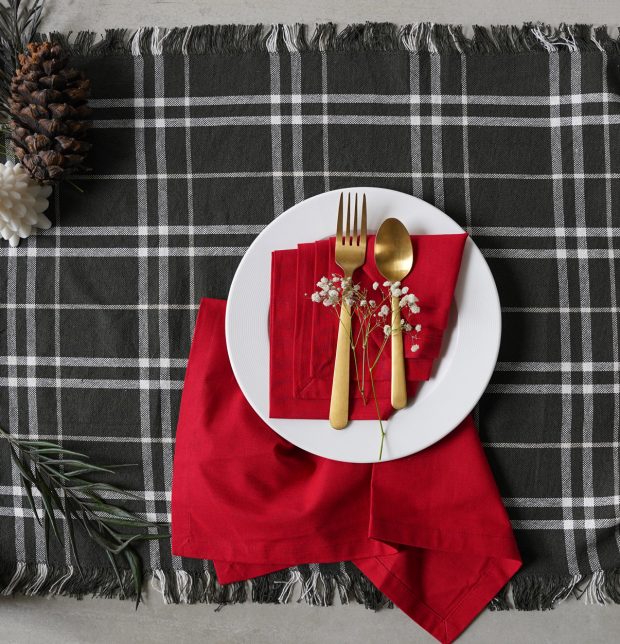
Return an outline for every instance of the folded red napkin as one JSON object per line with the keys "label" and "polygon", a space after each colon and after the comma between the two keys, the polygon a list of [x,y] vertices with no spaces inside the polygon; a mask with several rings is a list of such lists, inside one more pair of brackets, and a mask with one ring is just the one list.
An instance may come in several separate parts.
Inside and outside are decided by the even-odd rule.
{"label": "folded red napkin", "polygon": [[172,495],[172,549],[177,556],[213,560],[220,584],[252,578],[295,565],[350,560],[401,609],[441,642],[451,642],[459,635],[521,566],[513,533],[471,417],[439,443],[411,457],[379,464],[349,464],[321,458],[295,447],[273,432],[255,413],[239,389],[228,360],[224,332],[225,301],[202,300],[186,373],[176,440]]}
{"label": "folded red napkin", "polygon": [[[273,252],[270,310],[270,346],[272,370],[270,376],[270,416],[282,418],[328,418],[333,368],[339,321],[335,309],[328,309],[311,301],[310,294],[317,289],[316,283],[323,276],[342,273],[334,259],[334,240],[325,239],[311,244],[300,244],[298,248]],[[433,364],[439,353],[458,275],[467,234],[449,235],[416,235],[411,238],[415,256],[414,267],[403,283],[419,300],[420,312],[409,319],[414,324],[420,324],[422,329],[414,341],[412,335],[405,335],[406,378],[409,397],[413,396],[419,384],[430,377]],[[387,418],[393,410],[390,403],[390,345],[388,341],[373,373],[382,417]],[[368,298],[381,299],[380,292],[373,289],[373,284],[384,282],[374,263],[374,236],[369,236],[365,265],[354,274],[354,281],[368,292]],[[356,373],[352,364],[350,395],[350,417],[354,419],[376,419],[377,413],[367,388],[365,405],[356,382]],[[373,351],[377,352],[384,337],[378,329],[371,336]],[[359,375],[363,364],[361,343],[357,345],[356,354]],[[420,348],[415,352],[410,351],[414,342]],[[367,368],[363,377],[368,384]]]}

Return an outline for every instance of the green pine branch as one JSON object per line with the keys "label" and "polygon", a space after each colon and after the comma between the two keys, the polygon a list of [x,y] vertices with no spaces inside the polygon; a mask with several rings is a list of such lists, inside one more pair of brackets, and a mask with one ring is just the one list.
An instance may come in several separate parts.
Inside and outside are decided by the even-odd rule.
{"label": "green pine branch", "polygon": [[[20,440],[0,428],[0,438],[8,442],[11,458],[19,472],[26,495],[35,518],[44,531],[47,554],[53,536],[63,548],[64,544],[59,525],[59,517],[66,522],[68,538],[72,558],[79,572],[83,575],[75,536],[77,530],[81,530],[93,544],[104,551],[117,578],[122,592],[123,588],[119,563],[124,563],[130,572],[136,596],[136,609],[140,603],[143,580],[143,569],[141,557],[133,546],[142,541],[169,538],[169,534],[159,533],[163,525],[141,519],[131,512],[103,498],[102,493],[117,493],[134,499],[138,497],[109,483],[90,481],[89,476],[114,473],[116,466],[99,466],[89,462],[88,455],[69,450],[56,443],[38,440]],[[33,498],[33,488],[37,490],[42,500],[41,516]],[[151,528],[156,528],[158,532],[151,532]]]}

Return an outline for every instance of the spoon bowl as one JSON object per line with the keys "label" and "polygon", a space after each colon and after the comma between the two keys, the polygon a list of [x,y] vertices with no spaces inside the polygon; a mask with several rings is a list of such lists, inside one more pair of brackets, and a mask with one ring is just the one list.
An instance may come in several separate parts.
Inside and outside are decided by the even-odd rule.
{"label": "spoon bowl", "polygon": [[383,277],[391,282],[400,281],[408,275],[413,265],[414,255],[409,232],[399,219],[393,218],[387,218],[381,225],[376,234],[374,255],[377,268]]}

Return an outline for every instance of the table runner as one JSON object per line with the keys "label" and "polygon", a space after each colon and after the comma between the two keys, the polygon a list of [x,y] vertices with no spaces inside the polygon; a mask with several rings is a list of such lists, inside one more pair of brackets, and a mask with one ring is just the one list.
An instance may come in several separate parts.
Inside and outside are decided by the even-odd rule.
{"label": "table runner", "polygon": [[[86,452],[98,462],[139,464],[118,475],[119,482],[146,499],[131,506],[151,519],[167,520],[175,428],[184,371],[199,297],[225,297],[238,260],[263,226],[296,202],[323,191],[358,185],[382,186],[413,194],[435,204],[462,225],[481,248],[498,283],[503,313],[503,340],[497,369],[476,414],[481,436],[516,532],[525,566],[494,607],[547,608],[580,587],[597,601],[620,601],[620,378],[618,374],[618,204],[620,185],[620,45],[603,30],[580,26],[477,29],[469,40],[458,27],[420,24],[403,26],[351,25],[339,33],[333,25],[320,25],[308,39],[302,26],[206,27],[109,31],[99,43],[93,34],[81,34],[70,43],[76,63],[93,79],[92,173],[76,179],[84,194],[66,185],[55,192],[52,229],[12,248],[1,246],[0,423],[16,435],[55,439]],[[118,584],[103,560],[82,542],[84,578],[79,577],[65,554],[53,549],[47,564],[43,542],[6,449],[0,453],[0,592],[116,594]],[[142,552],[167,601],[242,601],[250,590],[254,601],[285,600],[294,581],[301,580],[306,601],[330,604],[335,592],[375,608],[386,601],[350,564],[302,567],[246,584],[216,585],[211,564],[171,557],[169,542],[151,542]]]}

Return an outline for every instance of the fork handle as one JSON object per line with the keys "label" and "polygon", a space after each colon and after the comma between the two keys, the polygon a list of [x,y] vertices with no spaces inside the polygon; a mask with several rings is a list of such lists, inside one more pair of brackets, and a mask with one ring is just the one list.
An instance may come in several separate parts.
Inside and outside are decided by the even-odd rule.
{"label": "fork handle", "polygon": [[391,355],[391,404],[394,409],[401,409],[405,407],[407,403],[407,397],[402,329],[401,324],[400,305],[398,297],[392,297],[392,318]]}
{"label": "fork handle", "polygon": [[347,304],[343,302],[341,306],[332,388],[329,418],[331,426],[335,429],[343,429],[348,424],[349,406],[349,395],[351,336],[351,313]]}

